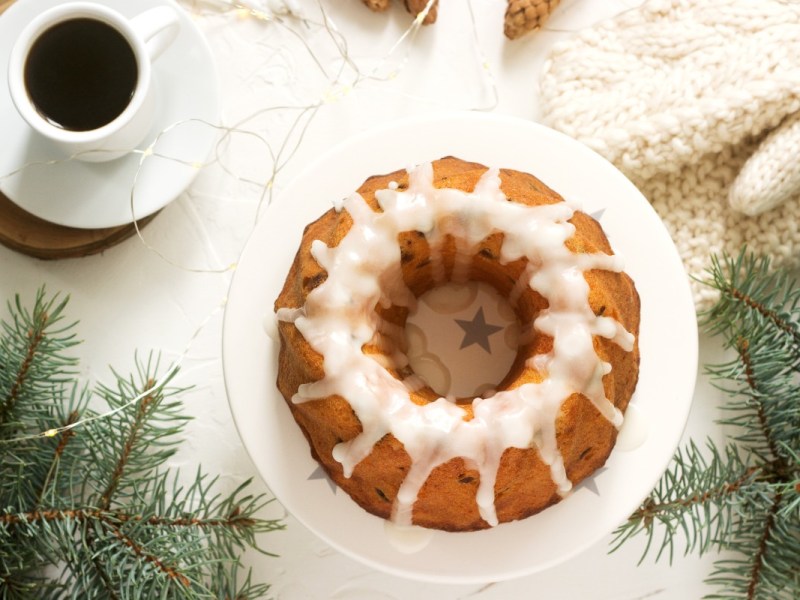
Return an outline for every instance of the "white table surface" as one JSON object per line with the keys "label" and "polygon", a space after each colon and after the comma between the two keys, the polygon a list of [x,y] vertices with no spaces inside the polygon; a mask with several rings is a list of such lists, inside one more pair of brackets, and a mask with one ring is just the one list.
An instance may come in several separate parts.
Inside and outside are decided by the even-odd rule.
{"label": "white table surface", "polygon": [[[134,352],[161,351],[164,363],[183,360],[177,383],[194,387],[183,395],[187,412],[194,417],[174,464],[191,473],[198,460],[208,472],[222,473],[221,485],[230,490],[247,477],[255,477],[254,489],[266,491],[239,440],[231,418],[222,378],[221,355],[222,308],[234,265],[254,223],[263,187],[272,174],[269,146],[277,153],[298,110],[284,107],[263,113],[263,108],[304,106],[328,99],[314,114],[297,148],[273,182],[276,192],[309,161],[345,136],[399,117],[453,109],[482,109],[537,120],[537,77],[550,46],[573,31],[638,4],[638,0],[565,0],[546,30],[509,43],[501,33],[506,0],[471,0],[472,14],[466,1],[442,0],[437,25],[424,29],[389,54],[411,21],[400,7],[381,15],[372,14],[357,0],[323,0],[324,8],[347,44],[349,56],[362,73],[394,74],[386,80],[355,79],[348,67],[337,83],[335,74],[343,62],[325,29],[286,18],[283,23],[260,22],[236,12],[219,13],[200,1],[185,0],[183,6],[192,13],[211,44],[222,83],[223,124],[242,128],[221,151],[222,163],[203,169],[194,184],[142,231],[145,241],[133,238],[95,257],[48,262],[30,258],[0,246],[0,298],[19,293],[30,302],[39,286],[71,296],[68,314],[79,320],[81,374],[88,382],[110,381],[109,366],[124,372],[133,365]],[[676,557],[672,565],[649,558],[637,567],[643,540],[633,541],[612,556],[607,554],[610,537],[575,558],[548,571],[515,580],[481,585],[441,585],[404,580],[367,568],[327,547],[274,502],[264,513],[264,518],[285,517],[286,530],[266,535],[262,542],[277,558],[250,553],[244,557],[258,579],[272,583],[272,597],[284,599],[498,599],[519,598],[625,600],[652,598],[671,600],[698,598],[708,591],[703,582],[717,556]],[[701,374],[685,436],[718,438],[719,395]],[[700,365],[720,357],[719,342],[701,336]],[[319,20],[318,0],[297,0],[307,17]]]}

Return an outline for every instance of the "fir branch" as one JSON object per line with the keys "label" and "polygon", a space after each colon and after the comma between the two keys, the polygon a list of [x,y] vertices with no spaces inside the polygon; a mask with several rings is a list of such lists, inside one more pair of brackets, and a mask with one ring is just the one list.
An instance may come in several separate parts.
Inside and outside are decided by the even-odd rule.
{"label": "fir branch", "polygon": [[763,531],[758,542],[758,546],[752,560],[753,564],[749,574],[749,582],[747,590],[747,598],[752,599],[756,597],[756,592],[762,579],[769,541],[773,533],[775,526],[775,518],[781,501],[782,495],[779,491],[775,497],[772,504],[767,513]]}
{"label": "fir branch", "polygon": [[[131,457],[131,454],[139,439],[147,419],[149,410],[155,402],[155,396],[151,393],[142,398],[135,410],[133,419],[124,435],[124,440],[120,453],[105,489],[101,494],[99,505],[101,509],[107,509],[111,504],[112,498],[119,486],[126,467]],[[155,384],[151,378],[146,384],[146,388],[150,389]]]}
{"label": "fir branch", "polygon": [[42,408],[47,407],[54,389],[74,373],[75,359],[65,355],[64,351],[76,344],[74,335],[71,331],[73,324],[59,327],[68,298],[60,299],[56,296],[48,300],[43,288],[37,292],[32,312],[23,307],[19,295],[15,299],[15,303],[8,305],[13,320],[3,322],[0,340],[0,438],[8,436],[17,426],[15,422],[41,413]]}
{"label": "fir branch", "polygon": [[[91,501],[101,508],[109,508],[115,501],[135,503],[146,496],[145,488],[158,471],[175,452],[187,417],[181,413],[181,404],[173,398],[183,390],[169,386],[172,376],[161,379],[153,376],[159,367],[159,360],[151,355],[145,361],[136,360],[137,372],[136,377],[125,378],[117,374],[116,387],[99,386],[98,392],[111,409],[118,410],[100,422],[87,424],[85,430],[92,439],[91,450],[93,467],[85,482],[96,491],[97,497]],[[113,425],[114,435],[109,435],[109,425]]]}
{"label": "fir branch", "polygon": [[719,559],[708,581],[718,590],[707,598],[766,600],[800,597],[800,412],[798,405],[800,392],[800,290],[786,271],[770,269],[769,261],[744,252],[736,257],[713,258],[708,283],[720,292],[719,302],[701,317],[707,331],[722,338],[724,347],[732,351],[733,359],[706,368],[716,386],[726,394],[725,417],[720,423],[732,427],[732,441],[722,452],[710,441],[704,454],[690,441],[686,448],[678,450],[671,465],[643,505],[617,530],[612,550],[642,532],[648,537],[642,559],[650,550],[657,526],[664,534],[656,559],[667,550],[671,559],[677,532],[682,532],[686,540],[686,553],[695,550],[702,554],[712,547],[733,552],[733,558]]}
{"label": "fir branch", "polygon": [[202,529],[220,527],[226,528],[251,527],[258,522],[252,518],[243,518],[240,513],[235,511],[231,514],[224,517],[212,518],[183,517],[169,518],[161,516],[152,516],[148,517],[116,510],[84,509],[69,509],[65,510],[49,509],[20,513],[6,513],[0,514],[0,525],[7,527],[33,524],[37,523],[69,520],[81,522],[95,520],[100,521],[110,526],[115,527],[120,524],[138,522],[157,527],[176,528],[195,528]]}
{"label": "fir branch", "polygon": [[736,350],[744,368],[744,374],[754,406],[755,417],[758,424],[757,430],[762,437],[772,461],[782,462],[782,458],[774,432],[767,415],[767,405],[764,394],[760,392],[759,378],[756,376],[755,369],[750,351],[750,341],[740,336],[736,343]]}
{"label": "fir branch", "polygon": [[751,600],[787,600],[796,598],[800,583],[800,572],[799,568],[800,544],[797,534],[799,524],[797,519],[784,519],[779,516],[784,499],[782,494],[776,493],[763,510],[742,512],[742,526],[735,531],[728,541],[727,547],[735,551],[732,558],[716,561],[715,568],[708,581],[720,590],[716,593],[708,598],[739,598]]}
{"label": "fir branch", "polygon": [[[707,370],[730,396],[724,410],[733,416],[720,421],[739,430],[733,438],[760,454],[763,462],[772,464],[774,470],[788,474],[791,458],[785,449],[800,447],[800,413],[797,409],[798,385],[796,374],[800,369],[798,337],[798,322],[800,293],[792,280],[783,272],[769,272],[769,261],[747,257],[743,254],[735,261],[726,261],[728,271],[713,271],[711,281],[727,290],[727,297],[747,296],[751,300],[739,305],[736,313],[715,310],[726,303],[724,294],[717,306],[705,315],[704,321],[709,328],[724,339],[725,345],[735,350],[735,358],[726,364],[709,366]],[[736,275],[742,264],[747,265],[749,271]],[[717,269],[722,269],[722,264],[716,261]]]}
{"label": "fir branch", "polygon": [[754,484],[764,484],[761,469],[747,465],[736,446],[729,445],[723,455],[711,441],[707,442],[708,459],[692,440],[685,449],[678,449],[671,466],[645,501],[616,532],[612,544],[612,552],[634,536],[643,533],[648,537],[640,562],[644,559],[651,549],[659,523],[665,530],[656,555],[658,561],[666,550],[670,563],[674,556],[675,535],[679,530],[685,534],[686,541],[685,554],[695,550],[701,555],[713,547],[717,548],[731,527],[735,517],[733,509],[738,504],[757,500],[762,490]]}
{"label": "fir branch", "polygon": [[784,487],[780,490],[785,499],[785,505],[779,515],[782,518],[790,518],[793,516],[800,519],[800,474],[800,456],[797,450],[790,448],[782,441],[781,446],[783,452],[790,457],[790,465],[789,473],[795,473],[794,479],[790,474],[785,478]]}
{"label": "fir branch", "polygon": [[156,556],[148,552],[132,538],[124,534],[119,528],[112,525],[108,525],[108,529],[114,537],[119,540],[134,553],[137,558],[151,565],[170,579],[175,580],[185,587],[190,587],[191,583],[188,577],[184,575],[174,566],[168,565]]}
{"label": "fir branch", "polygon": [[21,388],[23,387],[28,377],[31,366],[36,355],[43,338],[45,328],[47,324],[47,315],[43,314],[41,327],[36,330],[32,329],[28,331],[28,345],[21,363],[18,368],[13,383],[9,392],[0,405],[0,424],[5,423],[16,404],[19,398]]}
{"label": "fir branch", "polygon": [[[57,476],[57,472],[61,462],[61,458],[65,453],[67,446],[76,434],[72,428],[66,428],[58,436],[57,442],[50,464],[43,482],[39,485],[39,492],[37,496],[36,506],[40,506],[47,492],[54,480]],[[61,427],[68,427],[77,422],[79,418],[79,414],[77,410],[72,410],[66,420],[61,422]]]}
{"label": "fir branch", "polygon": [[768,334],[773,338],[782,339],[796,360],[800,357],[800,333],[794,313],[800,301],[800,291],[786,271],[771,269],[769,258],[760,258],[744,250],[736,257],[712,257],[709,279],[703,282],[719,291],[720,297],[716,304],[701,316],[708,332],[713,335],[723,335],[730,344],[744,328]]}
{"label": "fir branch", "polygon": [[[95,397],[106,402],[110,410],[99,415],[87,407],[92,394],[75,382],[75,361],[63,352],[74,343],[73,326],[58,326],[66,301],[56,304],[39,292],[33,312],[25,312],[18,299],[9,323],[3,323],[0,338],[0,365],[15,364],[14,377],[5,377],[0,369],[0,398],[11,398],[6,425],[0,427],[0,466],[0,599],[25,598],[237,598],[244,600],[263,596],[269,586],[252,582],[250,573],[241,570],[238,556],[249,547],[265,553],[258,536],[283,527],[280,522],[258,518],[269,500],[246,493],[249,481],[227,495],[216,492],[217,479],[198,470],[190,486],[178,486],[179,472],[166,468],[166,460],[176,452],[186,419],[175,396],[184,390],[169,386],[175,371],[158,378],[159,361],[154,354],[136,362],[136,372],[128,378],[115,374],[115,386],[96,386]],[[47,566],[63,569],[57,578],[47,577]],[[51,437],[34,433],[49,430],[56,431]]]}

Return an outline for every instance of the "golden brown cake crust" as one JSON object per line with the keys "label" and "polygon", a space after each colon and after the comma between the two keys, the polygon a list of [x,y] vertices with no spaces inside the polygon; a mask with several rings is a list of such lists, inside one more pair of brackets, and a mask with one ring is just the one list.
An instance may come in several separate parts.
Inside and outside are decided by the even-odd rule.
{"label": "golden brown cake crust", "polygon": [[[335,482],[368,512],[389,519],[395,497],[412,463],[399,440],[387,433],[348,478],[332,455],[334,446],[357,436],[363,428],[347,400],[337,396],[300,403],[291,400],[301,384],[317,381],[324,376],[321,356],[314,351],[292,323],[280,321],[279,329],[281,340],[277,386],[308,441],[313,456]],[[594,347],[599,357],[614,367],[602,380],[607,398],[624,413],[638,379],[639,295],[627,274],[595,269],[584,274],[590,287],[589,302],[593,313],[614,318],[637,337],[632,351],[627,352],[608,339],[594,336]],[[420,491],[412,512],[415,525],[453,531],[475,530],[489,527],[480,516],[475,497],[481,475],[458,457],[435,468]],[[576,485],[604,464],[615,443],[617,430],[586,397],[574,393],[562,406],[556,423],[557,441],[570,480]],[[535,448],[507,448],[503,454],[494,487],[497,516],[501,523],[529,516],[561,500],[548,468]],[[349,213],[330,210],[305,228],[302,240],[274,309],[302,307],[309,293],[327,279],[326,271],[311,257],[311,242],[320,239],[330,248],[337,245],[353,224]],[[487,236],[472,261],[470,279],[486,282],[507,296],[525,268],[524,259],[502,265],[498,259],[502,233]],[[417,296],[435,286],[427,242],[419,232],[406,232],[399,237],[404,281]],[[503,168],[500,172],[501,189],[510,201],[530,205],[553,204],[563,199],[533,175]],[[434,186],[471,191],[488,167],[448,157],[433,162]],[[577,230],[566,246],[575,253],[613,253],[600,225],[588,215],[577,211],[570,221]],[[541,381],[542,375],[525,365],[525,360],[552,347],[552,338],[541,334],[520,348],[516,361],[498,389],[512,389],[529,382]],[[406,170],[368,178],[357,191],[375,212],[380,210],[374,194],[396,181],[400,190],[409,184]],[[521,321],[529,321],[548,304],[538,293],[528,289],[520,298],[515,309]],[[381,316],[402,326],[408,311],[394,307],[383,311]],[[411,395],[415,403],[430,402],[438,397],[429,387]],[[443,253],[446,272],[453,270],[454,244],[448,245]],[[466,418],[471,418],[471,407],[465,402]],[[364,352],[381,352],[376,348],[364,348]]]}

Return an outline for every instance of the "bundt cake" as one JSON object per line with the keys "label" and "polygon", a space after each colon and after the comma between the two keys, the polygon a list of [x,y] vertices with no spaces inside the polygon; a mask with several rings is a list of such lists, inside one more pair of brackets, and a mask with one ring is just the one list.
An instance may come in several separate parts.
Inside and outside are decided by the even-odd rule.
{"label": "bundt cake", "polygon": [[[310,446],[311,453],[334,481],[368,512],[401,524],[452,531],[476,530],[527,517],[559,501],[576,484],[606,463],[638,378],[639,296],[597,221],[572,207],[533,175],[513,170],[496,169],[450,157],[369,179],[354,194],[307,226],[282,290],[275,303],[281,340],[277,385]],[[413,373],[404,352],[404,324],[410,308],[421,294],[445,283],[471,281],[488,283],[510,300],[523,332],[514,364],[488,397],[442,398]]]}

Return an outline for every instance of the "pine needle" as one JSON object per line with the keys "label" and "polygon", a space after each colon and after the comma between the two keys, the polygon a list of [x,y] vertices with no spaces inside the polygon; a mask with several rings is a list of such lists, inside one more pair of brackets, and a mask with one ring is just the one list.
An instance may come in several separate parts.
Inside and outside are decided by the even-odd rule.
{"label": "pine needle", "polygon": [[725,393],[724,418],[719,421],[732,431],[730,442],[722,450],[709,440],[702,450],[692,441],[677,451],[669,468],[641,507],[616,531],[611,552],[636,535],[645,535],[647,540],[642,559],[651,552],[672,559],[679,534],[684,538],[684,553],[727,550],[734,558],[718,559],[707,581],[716,590],[706,598],[722,599],[777,600],[800,597],[800,380],[800,292],[789,272],[771,269],[768,259],[756,257],[744,249],[737,257],[714,257],[706,283],[721,293],[717,304],[700,317],[707,333],[720,337],[733,358],[723,363],[705,367],[715,386]]}
{"label": "pine needle", "polygon": [[[115,385],[88,389],[77,381],[77,360],[68,353],[77,343],[74,324],[63,320],[68,299],[48,295],[40,289],[29,311],[18,296],[9,306],[10,318],[0,326],[0,600],[67,598],[193,598],[262,598],[269,586],[252,582],[252,574],[241,567],[240,554],[250,548],[269,554],[261,545],[261,535],[282,528],[281,522],[259,518],[269,499],[248,493],[249,480],[228,495],[217,492],[217,479],[198,468],[189,486],[178,486],[179,472],[167,468],[167,461],[178,450],[187,416],[183,414],[179,397],[183,389],[172,386],[172,377],[161,377],[158,355],[137,356],[135,372],[127,377],[114,372]],[[108,410],[100,414],[89,409],[89,400],[104,402]]]}

